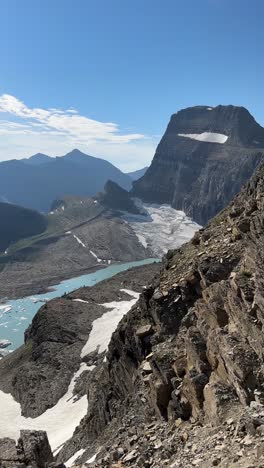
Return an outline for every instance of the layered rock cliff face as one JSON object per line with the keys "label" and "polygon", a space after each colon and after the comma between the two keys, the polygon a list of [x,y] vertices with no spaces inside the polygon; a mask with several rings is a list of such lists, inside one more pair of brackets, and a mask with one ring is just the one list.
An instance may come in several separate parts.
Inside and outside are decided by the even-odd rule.
{"label": "layered rock cliff face", "polygon": [[[141,295],[139,301],[123,319],[112,337],[106,362],[96,369],[88,390],[89,407],[88,414],[60,455],[62,459],[78,448],[99,452],[102,456],[96,466],[115,466],[114,460],[122,459],[118,466],[170,466],[179,467],[194,466],[209,467],[218,465],[225,467],[250,465],[235,463],[247,448],[258,445],[258,435],[264,432],[264,362],[263,358],[264,340],[264,255],[263,251],[264,231],[264,166],[262,166],[246,187],[223,212],[197,233],[192,241],[175,251],[169,251],[164,261],[162,272]],[[223,442],[228,437],[232,448],[228,462],[214,461],[206,459],[210,450]],[[202,448],[207,442],[202,428],[206,425],[218,427],[208,444],[208,453]],[[200,456],[195,453],[196,449],[186,445],[192,431],[201,444]],[[263,466],[260,452],[255,466]],[[236,455],[242,445],[241,454]]]}
{"label": "layered rock cliff face", "polygon": [[232,106],[219,106],[212,108],[205,106],[198,106],[182,110],[172,116],[166,131],[158,146],[152,163],[143,177],[134,183],[132,193],[147,202],[162,203],[170,203],[174,208],[182,210],[200,224],[204,225],[215,215],[226,206],[248,180],[264,156],[264,129],[259,125],[245,108]]}

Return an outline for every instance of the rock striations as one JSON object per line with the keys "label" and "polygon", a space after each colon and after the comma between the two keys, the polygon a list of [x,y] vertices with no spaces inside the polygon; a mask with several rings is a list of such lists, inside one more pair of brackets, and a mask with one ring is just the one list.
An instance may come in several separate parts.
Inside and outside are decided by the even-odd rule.
{"label": "rock striations", "polygon": [[[88,413],[70,441],[61,452],[61,461],[81,448],[88,454],[99,452],[95,466],[145,466],[159,467],[163,466],[184,467],[189,466],[212,467],[262,466],[264,422],[264,333],[264,256],[263,252],[264,230],[264,166],[262,166],[244,189],[227,208],[196,234],[192,241],[177,250],[168,252],[161,273],[141,295],[139,301],[123,319],[112,337],[106,361],[95,370],[88,391],[89,406]],[[252,456],[256,464],[239,464]]]}
{"label": "rock striations", "polygon": [[245,108],[232,106],[218,106],[213,108],[206,106],[198,106],[182,110],[172,116],[166,131],[158,146],[152,163],[143,177],[134,183],[132,193],[147,202],[170,203],[174,208],[182,210],[200,224],[205,225],[209,220],[229,203],[251,176],[264,155],[264,129],[259,125]]}

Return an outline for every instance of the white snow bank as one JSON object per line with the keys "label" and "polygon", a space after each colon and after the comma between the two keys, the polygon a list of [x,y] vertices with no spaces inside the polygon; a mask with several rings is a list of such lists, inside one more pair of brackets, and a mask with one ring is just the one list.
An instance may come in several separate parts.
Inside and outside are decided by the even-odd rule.
{"label": "white snow bank", "polygon": [[84,303],[89,303],[89,301],[81,300],[83,299],[75,298],[77,299],[74,299],[71,301]]}
{"label": "white snow bank", "polygon": [[91,254],[95,259],[96,257],[97,262],[100,262],[98,263],[102,262],[102,258],[101,260],[92,250],[89,250]]}
{"label": "white snow bank", "polygon": [[77,240],[77,242],[85,248],[86,248],[86,246],[80,239],[80,238],[75,235],[72,236]]}
{"label": "white snow bank", "polygon": [[43,430],[47,431],[50,444],[53,451],[57,451],[72,435],[76,427],[87,412],[88,404],[87,396],[85,395],[78,400],[74,400],[73,391],[76,379],[87,369],[92,370],[86,364],[82,363],[78,371],[74,374],[67,391],[57,403],[54,407],[50,408],[37,418],[27,418],[21,415],[21,408],[19,403],[15,401],[12,395],[0,391],[0,412],[1,416],[0,433],[0,438],[8,437],[18,440],[20,429],[39,430]]}
{"label": "white snow bank", "polygon": [[95,455],[90,458],[90,459],[86,461],[87,464],[91,464],[92,463],[96,460],[97,454],[95,454]]}
{"label": "white snow bank", "polygon": [[228,138],[229,137],[223,134],[208,132],[204,132],[200,134],[180,134],[179,132],[178,136],[179,136],[192,139],[195,140],[204,142],[217,143],[224,144],[227,140]]}
{"label": "white snow bank", "polygon": [[176,210],[169,205],[141,204],[141,208],[147,213],[147,216],[137,215],[131,215],[127,212],[123,217],[129,224],[132,228],[140,241],[144,247],[149,247],[155,256],[160,257],[166,253],[170,249],[179,247],[184,243],[190,240],[196,231],[201,227],[187,216],[186,216],[184,212]]}
{"label": "white snow bank", "polygon": [[107,350],[111,337],[121,319],[131,308],[137,301],[140,293],[124,289],[120,289],[133,297],[131,300],[121,301],[115,301],[107,303],[101,304],[104,307],[111,310],[107,312],[93,322],[91,331],[87,342],[83,348],[81,354],[82,358],[93,351],[98,350],[98,353],[101,353]]}
{"label": "white snow bank", "polygon": [[74,463],[85,451],[84,449],[81,449],[75,453],[68,461],[64,463],[67,468],[70,468]]}

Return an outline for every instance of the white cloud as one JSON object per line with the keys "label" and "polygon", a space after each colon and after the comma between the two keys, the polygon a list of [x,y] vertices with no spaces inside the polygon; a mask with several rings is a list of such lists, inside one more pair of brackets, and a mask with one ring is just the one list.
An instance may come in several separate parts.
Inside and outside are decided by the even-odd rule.
{"label": "white cloud", "polygon": [[26,157],[38,152],[46,153],[53,156],[63,154],[76,147],[85,152],[92,155],[102,157],[109,160],[124,170],[132,170],[149,164],[154,154],[157,141],[157,137],[148,137],[139,133],[124,133],[116,123],[96,121],[82,115],[75,109],[71,108],[64,110],[53,108],[46,109],[36,108],[30,108],[14,96],[4,93],[0,98],[0,160]]}

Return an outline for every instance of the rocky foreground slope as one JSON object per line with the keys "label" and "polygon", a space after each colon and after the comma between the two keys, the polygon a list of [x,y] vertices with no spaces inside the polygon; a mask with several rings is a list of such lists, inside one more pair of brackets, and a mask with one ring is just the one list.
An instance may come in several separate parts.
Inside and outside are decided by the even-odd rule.
{"label": "rocky foreground slope", "polygon": [[204,225],[215,215],[226,206],[248,180],[264,156],[264,129],[259,125],[245,108],[241,107],[220,105],[216,107],[200,106],[183,109],[172,116],[165,133],[158,146],[152,163],[143,177],[134,183],[132,193],[146,202],[157,203],[169,203],[175,208],[183,211],[198,223]]}
{"label": "rocky foreground slope", "polygon": [[218,215],[205,229],[201,229],[191,241],[178,250],[168,252],[161,273],[141,295],[139,301],[120,323],[110,342],[107,360],[95,369],[88,388],[89,407],[87,415],[58,456],[58,460],[64,461],[77,452],[76,464],[87,461],[94,454],[94,463],[88,466],[123,467],[184,467],[195,466],[209,468],[213,466],[228,467],[264,467],[264,367],[263,355],[264,343],[264,255],[263,251],[264,231],[264,166],[262,166],[246,187],[223,212]]}

